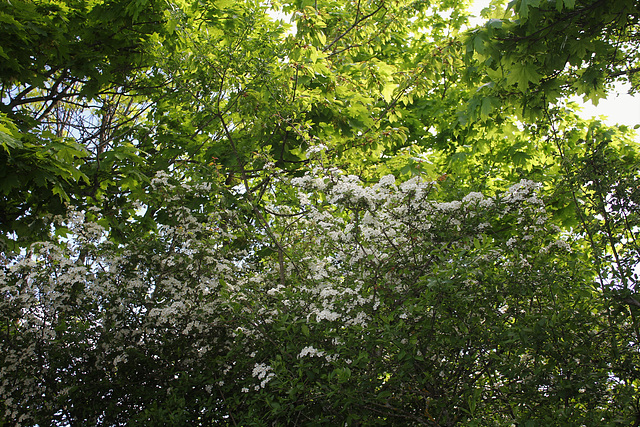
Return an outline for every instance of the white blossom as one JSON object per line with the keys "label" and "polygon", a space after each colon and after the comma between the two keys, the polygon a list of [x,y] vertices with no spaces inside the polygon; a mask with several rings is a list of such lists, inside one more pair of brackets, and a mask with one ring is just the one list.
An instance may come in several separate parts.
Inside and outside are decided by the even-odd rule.
{"label": "white blossom", "polygon": [[313,357],[321,357],[325,355],[325,352],[316,349],[312,346],[308,346],[303,348],[300,352],[297,357],[302,358],[306,356]]}

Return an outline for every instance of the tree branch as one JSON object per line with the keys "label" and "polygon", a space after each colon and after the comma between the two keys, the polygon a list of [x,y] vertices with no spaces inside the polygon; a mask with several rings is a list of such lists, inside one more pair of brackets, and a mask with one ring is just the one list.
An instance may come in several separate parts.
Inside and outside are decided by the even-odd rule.
{"label": "tree branch", "polygon": [[348,28],[341,34],[336,37],[331,43],[322,50],[323,53],[331,49],[335,43],[336,43],[364,21],[377,13],[384,8],[384,1],[379,7],[372,12],[368,14],[356,19],[352,25]]}
{"label": "tree branch", "polygon": [[[230,145],[236,157],[245,189],[245,195],[257,218],[270,238],[278,248],[278,256],[280,279],[281,285],[286,286],[286,280],[284,262],[284,257],[286,253],[283,247],[276,237],[267,221],[257,207],[252,195],[246,171],[244,166],[244,162],[242,159],[226,123],[222,114],[217,114],[220,120]],[[293,263],[294,268],[298,271],[298,269],[295,263]],[[288,254],[287,257],[292,261]]]}

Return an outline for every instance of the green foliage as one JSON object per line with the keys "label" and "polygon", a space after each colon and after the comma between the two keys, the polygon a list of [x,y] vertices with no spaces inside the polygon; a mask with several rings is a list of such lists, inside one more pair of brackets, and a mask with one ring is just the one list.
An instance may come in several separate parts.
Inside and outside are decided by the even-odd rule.
{"label": "green foliage", "polygon": [[541,108],[569,94],[576,94],[597,104],[598,100],[605,97],[613,82],[623,80],[629,81],[633,87],[632,92],[637,91],[637,76],[640,69],[639,56],[638,17],[636,12],[640,6],[636,0],[624,0],[609,2],[591,1],[564,1],[515,0],[510,2],[503,15],[497,10],[485,25],[470,32],[466,41],[467,53],[479,62],[479,67],[486,68],[484,80],[492,83],[492,91],[501,98],[513,101],[514,97],[522,98],[518,103],[524,116],[532,118],[539,117]]}
{"label": "green foliage", "polygon": [[[88,177],[78,169],[81,159],[87,156],[84,147],[71,139],[59,138],[47,131],[42,132],[37,140],[30,135],[22,135],[10,119],[2,116],[2,129],[0,135],[3,142],[0,154],[0,163],[3,167],[0,176],[0,217],[5,230],[10,230],[19,235],[28,234],[44,227],[43,216],[49,213],[60,213],[64,212],[63,203],[70,200],[69,194],[73,185],[82,181],[88,184]],[[11,251],[16,249],[3,234],[0,238],[0,248]],[[26,224],[18,219],[27,215],[37,218],[38,224]]]}
{"label": "green foliage", "polygon": [[7,140],[3,137],[2,170],[2,190],[1,225],[3,244],[7,249],[7,236],[12,235],[15,245],[23,247],[46,233],[47,224],[43,219],[46,213],[58,214],[63,212],[62,202],[83,203],[88,196],[98,205],[106,194],[110,196],[135,188],[140,191],[145,182],[146,168],[138,159],[140,152],[132,132],[149,103],[140,94],[163,83],[163,78],[157,74],[151,49],[156,38],[167,34],[163,2],[63,2],[37,1],[0,2],[1,40],[0,91],[2,98],[0,109],[4,123],[12,123],[13,150],[7,150]]}
{"label": "green foliage", "polygon": [[638,419],[638,307],[639,153],[633,130],[580,119],[565,98],[574,94],[597,102],[614,82],[626,78],[638,90],[638,1],[540,0],[494,1],[483,13],[486,24],[469,29],[465,2],[292,0],[282,1],[0,1],[0,424],[45,425],[187,425],[628,425]]}

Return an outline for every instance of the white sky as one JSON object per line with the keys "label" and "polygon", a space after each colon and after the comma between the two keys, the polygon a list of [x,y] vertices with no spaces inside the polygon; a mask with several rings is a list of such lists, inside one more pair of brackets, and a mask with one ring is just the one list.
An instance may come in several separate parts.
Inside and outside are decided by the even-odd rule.
{"label": "white sky", "polygon": [[630,84],[627,83],[623,84],[616,84],[614,91],[610,94],[608,98],[600,100],[596,107],[590,101],[583,103],[579,97],[572,97],[571,100],[578,102],[582,105],[582,116],[587,117],[607,116],[605,122],[611,125],[615,124],[626,125],[633,128],[636,125],[640,125],[640,96],[636,95],[632,96],[628,94]]}

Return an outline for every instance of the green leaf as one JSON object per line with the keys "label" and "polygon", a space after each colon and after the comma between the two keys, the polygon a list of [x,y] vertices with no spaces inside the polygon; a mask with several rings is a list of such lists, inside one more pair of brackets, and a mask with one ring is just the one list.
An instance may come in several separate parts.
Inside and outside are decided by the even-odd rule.
{"label": "green leaf", "polygon": [[483,98],[481,104],[481,116],[484,117],[488,117],[493,109],[494,99],[495,98],[490,98],[486,97],[488,98]]}
{"label": "green leaf", "polygon": [[529,8],[532,7],[538,7],[540,3],[540,0],[519,0],[518,12],[521,18],[525,20],[529,19],[528,18],[529,12]]}
{"label": "green leaf", "polygon": [[381,93],[385,101],[388,103],[392,101],[394,92],[396,88],[399,85],[392,83],[387,83],[384,87]]}
{"label": "green leaf", "polygon": [[517,63],[510,66],[509,73],[507,76],[507,82],[510,84],[517,84],[519,90],[524,93],[529,89],[529,83],[539,83],[541,76],[534,67],[525,63]]}
{"label": "green leaf", "polygon": [[303,323],[301,326],[301,330],[303,334],[305,337],[309,337],[310,336],[310,332],[308,327],[307,325]]}

